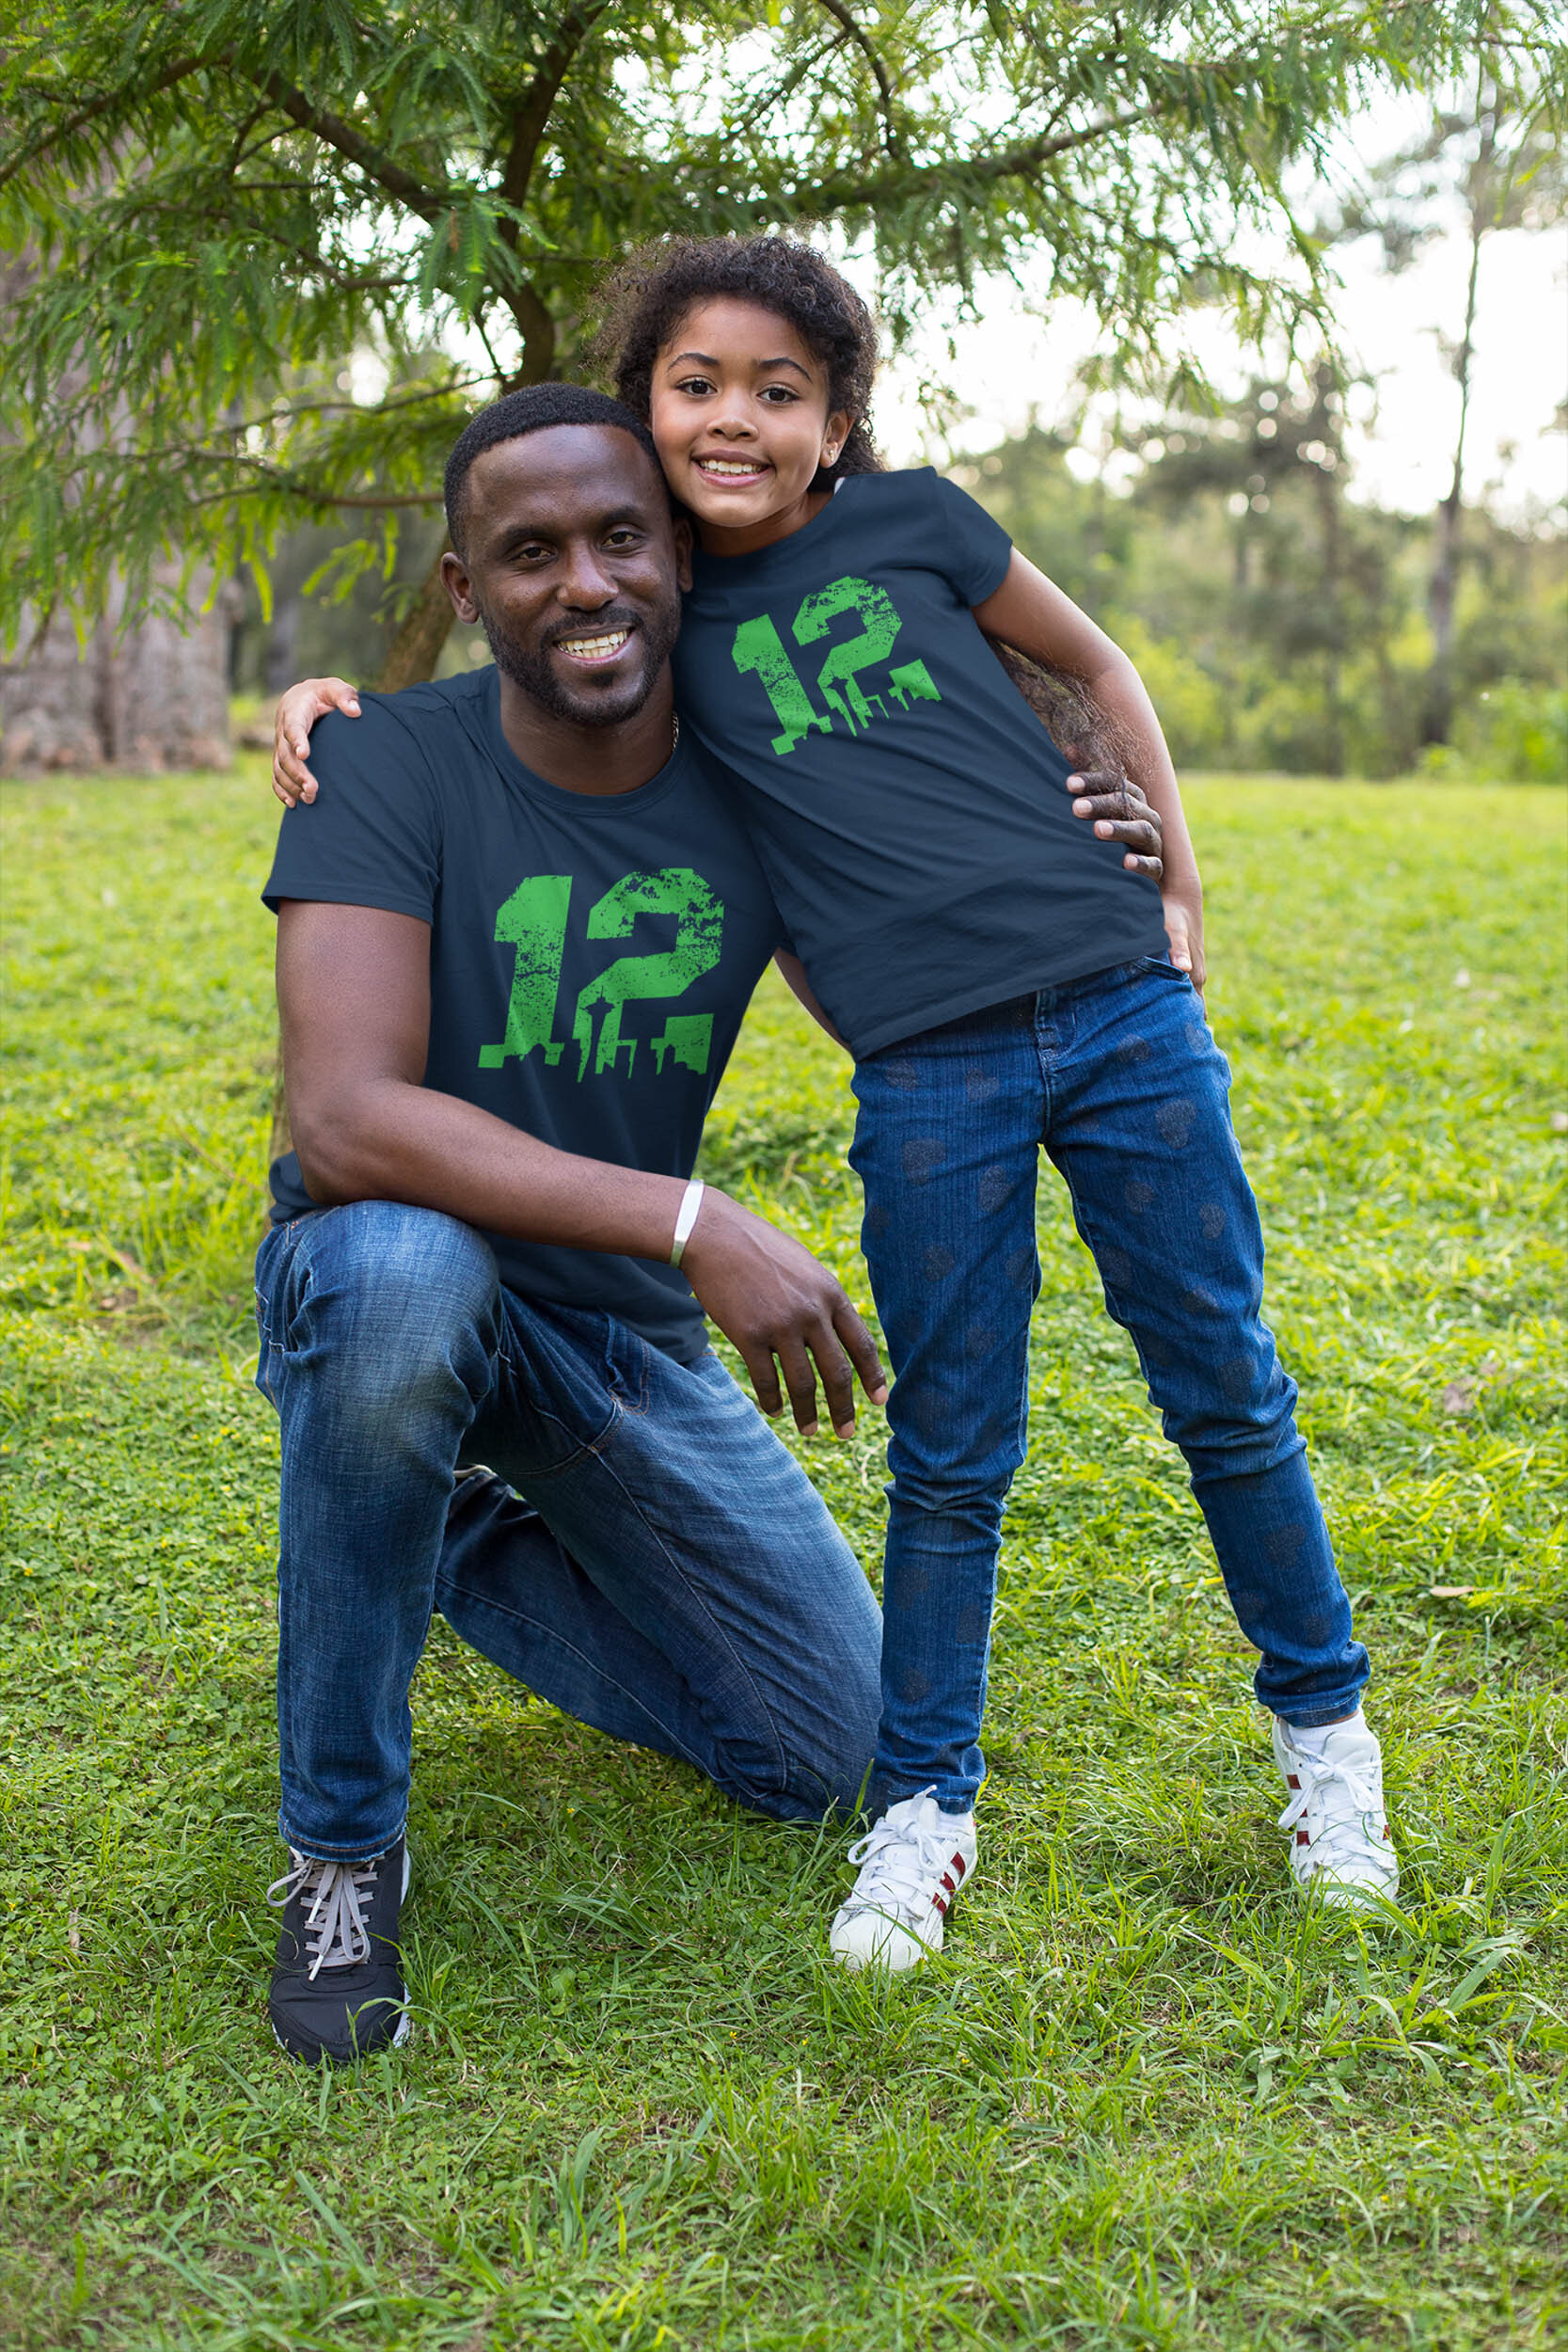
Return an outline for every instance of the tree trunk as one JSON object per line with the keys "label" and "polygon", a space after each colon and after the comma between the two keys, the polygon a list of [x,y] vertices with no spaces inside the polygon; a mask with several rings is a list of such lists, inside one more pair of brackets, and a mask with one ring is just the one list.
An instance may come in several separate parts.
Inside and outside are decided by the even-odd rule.
{"label": "tree trunk", "polygon": [[[1452,655],[1456,589],[1461,559],[1462,503],[1468,407],[1470,398],[1479,269],[1482,242],[1496,215],[1491,174],[1496,144],[1496,114],[1485,119],[1469,191],[1470,254],[1464,331],[1452,366],[1461,399],[1450,486],[1436,514],[1436,556],[1429,592],[1429,613],[1433,647],[1427,685],[1422,731],[1423,744],[1447,744],[1451,729],[1453,701]],[[1478,87],[1477,119],[1483,121],[1481,90]]]}
{"label": "tree trunk", "polygon": [[224,599],[184,628],[150,614],[120,632],[125,592],[117,585],[111,608],[81,646],[70,622],[58,614],[24,644],[18,660],[0,665],[0,771],[15,774],[116,770],[153,774],[174,770],[227,770],[230,757],[228,721],[228,644],[230,622]]}
{"label": "tree trunk", "polygon": [[1325,767],[1328,773],[1337,778],[1344,773],[1342,669],[1346,636],[1343,607],[1341,527],[1338,466],[1344,455],[1331,399],[1334,384],[1327,368],[1320,368],[1316,379],[1316,400],[1309,422],[1314,436],[1323,442],[1337,464],[1318,469],[1316,489],[1322,535],[1324,603],[1327,622],[1324,674]]}
{"label": "tree trunk", "polygon": [[390,647],[377,683],[377,691],[394,692],[432,677],[455,617],[442,575],[443,549],[437,555]]}

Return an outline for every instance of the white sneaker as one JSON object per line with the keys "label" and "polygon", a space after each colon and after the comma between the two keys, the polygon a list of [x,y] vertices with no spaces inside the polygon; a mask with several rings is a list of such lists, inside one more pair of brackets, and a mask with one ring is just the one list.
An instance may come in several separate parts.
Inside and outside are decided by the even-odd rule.
{"label": "white sneaker", "polygon": [[1328,1727],[1317,1753],[1309,1753],[1278,1716],[1273,1720],[1273,1751],[1291,1796],[1278,1825],[1294,1833],[1290,1861],[1300,1888],[1335,1906],[1372,1908],[1377,1898],[1394,1899],[1400,1876],[1382,1795],[1380,1744],[1359,1711],[1346,1722]]}
{"label": "white sneaker", "polygon": [[860,1872],[853,1892],[835,1915],[830,1932],[830,1950],[845,1966],[856,1971],[874,1965],[900,1974],[942,1948],[944,1918],[957,1891],[975,1867],[976,1840],[974,1813],[958,1816],[942,1813],[929,1789],[890,1807],[865,1836],[850,1847],[848,1857]]}

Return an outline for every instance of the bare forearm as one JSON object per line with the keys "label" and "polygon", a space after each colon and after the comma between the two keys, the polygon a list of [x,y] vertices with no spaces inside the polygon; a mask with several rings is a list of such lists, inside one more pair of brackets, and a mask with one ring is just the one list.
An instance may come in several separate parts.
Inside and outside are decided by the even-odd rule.
{"label": "bare forearm", "polygon": [[326,1102],[290,1101],[291,1118],[307,1188],[325,1207],[360,1199],[388,1199],[441,1211],[466,1223],[527,1241],[662,1260],[668,1258],[684,1182],[566,1153],[458,1099],[391,1077],[364,1080]]}

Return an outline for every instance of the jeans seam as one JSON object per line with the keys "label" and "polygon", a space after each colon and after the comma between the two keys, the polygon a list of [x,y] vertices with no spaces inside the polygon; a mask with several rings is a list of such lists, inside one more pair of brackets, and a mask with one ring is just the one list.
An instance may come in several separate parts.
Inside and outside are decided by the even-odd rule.
{"label": "jeans seam", "polygon": [[627,1508],[648,1532],[694,1604],[698,1605],[713,1629],[716,1640],[752,1693],[759,1718],[767,1724],[781,1789],[788,1788],[788,1754],[771,1708],[766,1702],[750,1669],[737,1654],[727,1631],[714,1615],[705,1598],[693,1586],[677,1555],[672,1550],[662,1529],[649,1516],[640,1501],[618,1476],[607,1455],[599,1454],[604,1468],[615,1484]]}
{"label": "jeans seam", "polygon": [[[547,1480],[561,1475],[577,1468],[589,1459],[605,1459],[603,1449],[615,1433],[621,1420],[623,1408],[619,1399],[612,1399],[614,1409],[610,1420],[594,1439],[580,1441],[574,1452],[548,1465],[529,1464],[523,1473],[530,1482]],[[551,1414],[542,1413],[539,1417],[564,1430],[566,1425]]]}
{"label": "jeans seam", "polygon": [[706,1778],[710,1777],[700,1757],[694,1755],[677,1732],[654,1714],[641,1694],[607,1671],[602,1661],[590,1655],[548,1622],[464,1582],[454,1575],[438,1573],[436,1582],[437,1594],[444,1585],[464,1596],[468,1602],[489,1608],[538,1631],[563,1652],[601,1678],[605,1685],[643,1711],[670,1740],[681,1757]]}
{"label": "jeans seam", "polygon": [[[606,1391],[610,1407],[610,1417],[594,1438],[578,1440],[572,1452],[546,1467],[530,1462],[525,1472],[530,1480],[554,1477],[598,1454],[599,1448],[612,1436],[624,1412],[622,1400],[607,1388]],[[508,1344],[504,1315],[495,1353],[496,1376],[484,1402],[485,1408],[492,1405],[500,1387],[499,1374],[503,1368],[515,1391],[526,1391],[527,1380]],[[568,1424],[546,1408],[530,1404],[528,1410],[537,1419],[572,1437]]]}

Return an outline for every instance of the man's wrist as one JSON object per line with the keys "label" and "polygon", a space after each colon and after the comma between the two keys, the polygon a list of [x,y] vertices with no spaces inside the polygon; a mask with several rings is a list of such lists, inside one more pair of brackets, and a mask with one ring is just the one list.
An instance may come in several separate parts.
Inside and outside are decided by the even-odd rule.
{"label": "man's wrist", "polygon": [[688,1183],[677,1213],[669,1262],[673,1267],[680,1267],[686,1248],[692,1235],[702,1205],[705,1189],[703,1180],[694,1178]]}

